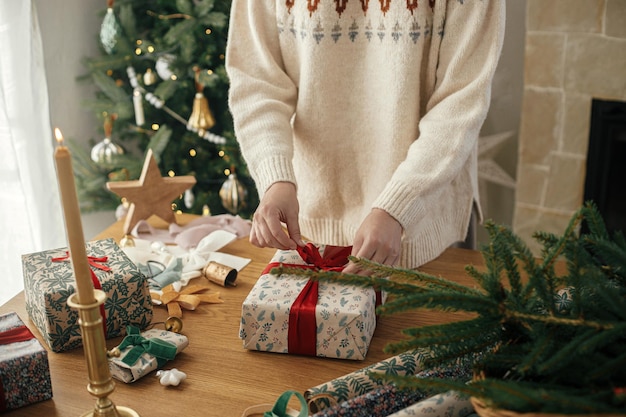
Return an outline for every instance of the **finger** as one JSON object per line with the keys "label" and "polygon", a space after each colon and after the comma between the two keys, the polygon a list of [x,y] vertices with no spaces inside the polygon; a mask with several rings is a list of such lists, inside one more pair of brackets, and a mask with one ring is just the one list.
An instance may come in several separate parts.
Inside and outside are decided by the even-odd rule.
{"label": "finger", "polygon": [[296,243],[289,236],[285,231],[281,222],[276,218],[271,218],[266,224],[266,232],[267,232],[264,236],[271,246],[276,248],[283,249],[296,249]]}
{"label": "finger", "polygon": [[302,239],[302,238],[298,222],[298,220],[287,223],[287,228],[288,234],[292,241],[298,246],[303,246],[305,245]]}

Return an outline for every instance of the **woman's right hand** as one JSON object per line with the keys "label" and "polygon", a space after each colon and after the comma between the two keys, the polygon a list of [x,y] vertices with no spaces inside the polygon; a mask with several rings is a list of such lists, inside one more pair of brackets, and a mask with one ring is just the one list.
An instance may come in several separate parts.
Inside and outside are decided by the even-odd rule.
{"label": "woman's right hand", "polygon": [[[260,247],[270,247],[284,250],[295,249],[299,246],[303,246],[298,220],[299,206],[295,184],[288,182],[276,182],[267,189],[254,214],[249,240],[254,245]],[[283,223],[287,230],[283,229]]]}

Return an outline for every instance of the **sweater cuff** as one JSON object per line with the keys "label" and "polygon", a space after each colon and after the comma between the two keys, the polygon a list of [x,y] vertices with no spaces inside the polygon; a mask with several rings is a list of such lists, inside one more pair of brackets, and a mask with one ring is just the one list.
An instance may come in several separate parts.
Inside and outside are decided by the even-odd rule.
{"label": "sweater cuff", "polygon": [[402,226],[404,230],[407,230],[409,225],[415,228],[416,220],[424,217],[426,211],[424,205],[418,201],[408,198],[413,193],[404,185],[395,183],[388,185],[373,203],[371,208],[376,208],[384,210],[397,220]]}
{"label": "sweater cuff", "polygon": [[251,175],[254,177],[259,198],[262,198],[268,188],[273,184],[281,181],[294,183],[297,188],[297,184],[293,167],[291,161],[281,156],[273,156],[263,159],[254,169],[250,169]]}

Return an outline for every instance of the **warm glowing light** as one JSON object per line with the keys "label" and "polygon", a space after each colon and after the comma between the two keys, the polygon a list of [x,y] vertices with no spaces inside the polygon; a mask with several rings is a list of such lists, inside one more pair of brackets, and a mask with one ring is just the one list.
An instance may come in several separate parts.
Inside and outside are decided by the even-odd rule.
{"label": "warm glowing light", "polygon": [[177,80],[177,76],[174,74],[172,74],[170,78],[174,81]]}
{"label": "warm glowing light", "polygon": [[224,54],[220,54],[219,56],[220,60],[224,60],[225,59],[225,55]]}
{"label": "warm glowing light", "polygon": [[224,171],[224,174],[227,176],[229,176],[231,173],[230,169],[226,168]]}
{"label": "warm glowing light", "polygon": [[213,73],[214,72],[210,69],[208,69],[207,72],[208,75],[212,75]]}
{"label": "warm glowing light", "polygon": [[108,69],[106,72],[107,75],[110,76],[113,74],[113,70],[112,69]]}
{"label": "warm glowing light", "polygon": [[54,133],[56,140],[59,145],[62,145],[64,139],[62,134],[59,128],[55,128],[54,131]]}
{"label": "warm glowing light", "polygon": [[174,177],[175,176],[175,172],[173,170],[169,170],[168,172],[168,176],[170,177]]}
{"label": "warm glowing light", "polygon": [[136,48],[135,50],[135,54],[137,55],[141,55],[142,52],[140,48]]}
{"label": "warm glowing light", "polygon": [[155,131],[157,131],[159,128],[160,127],[159,124],[155,123],[154,122],[151,126],[151,129]]}
{"label": "warm glowing light", "polygon": [[189,154],[191,157],[195,157],[197,155],[197,151],[195,149],[191,149],[189,150]]}
{"label": "warm glowing light", "polygon": [[150,45],[151,46],[148,46],[147,50],[149,51],[147,52],[153,53],[155,50],[154,46]]}
{"label": "warm glowing light", "polygon": [[208,27],[205,31],[205,32],[206,35],[210,35],[212,32],[213,31],[209,28]]}
{"label": "warm glowing light", "polygon": [[137,39],[136,41],[136,45],[138,45],[138,46],[142,45],[143,41],[141,39]]}
{"label": "warm glowing light", "polygon": [[223,158],[225,154],[226,153],[222,150],[221,149],[218,153],[219,156]]}

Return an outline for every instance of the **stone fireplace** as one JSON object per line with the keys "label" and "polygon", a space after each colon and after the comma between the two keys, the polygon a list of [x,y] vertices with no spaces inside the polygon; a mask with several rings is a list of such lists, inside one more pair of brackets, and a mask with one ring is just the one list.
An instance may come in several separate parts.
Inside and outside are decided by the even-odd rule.
{"label": "stone fireplace", "polygon": [[[590,150],[592,104],[597,101],[626,102],[626,0],[527,0],[527,10],[523,100],[519,134],[516,196],[512,228],[538,256],[540,247],[531,236],[537,230],[561,234],[572,215],[582,204],[585,198],[585,185],[587,181],[587,161]],[[626,194],[626,186],[622,186],[622,192]],[[621,178],[622,184],[626,183],[626,178]],[[626,160],[622,160],[620,166],[626,164]]]}

